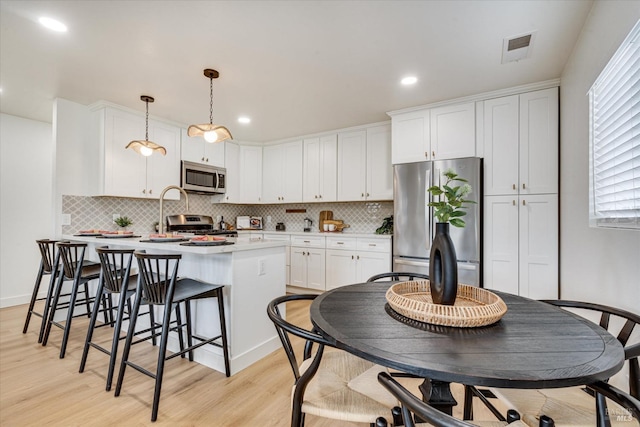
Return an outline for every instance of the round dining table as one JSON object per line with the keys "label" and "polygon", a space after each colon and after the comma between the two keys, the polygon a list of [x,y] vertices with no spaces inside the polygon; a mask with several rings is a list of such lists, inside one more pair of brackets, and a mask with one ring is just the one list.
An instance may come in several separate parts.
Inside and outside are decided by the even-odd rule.
{"label": "round dining table", "polygon": [[615,337],[598,325],[570,312],[543,302],[492,290],[507,304],[507,313],[496,323],[485,327],[465,328],[439,326],[408,319],[393,311],[387,303],[385,295],[392,282],[374,282],[343,286],[324,293],[315,299],[310,308],[310,316],[313,326],[336,347],[375,363],[428,380],[421,387],[424,399],[448,414],[456,403],[450,393],[449,383],[454,382],[466,385],[525,389],[570,387],[607,379],[620,370],[624,362],[624,349]]}

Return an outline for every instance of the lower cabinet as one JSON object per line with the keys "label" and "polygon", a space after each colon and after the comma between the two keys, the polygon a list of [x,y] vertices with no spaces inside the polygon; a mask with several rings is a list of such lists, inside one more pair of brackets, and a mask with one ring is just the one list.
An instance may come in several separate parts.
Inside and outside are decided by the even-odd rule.
{"label": "lower cabinet", "polygon": [[308,288],[325,291],[325,240],[324,236],[294,236],[291,237],[290,259],[290,285],[303,288]]}
{"label": "lower cabinet", "polygon": [[364,282],[370,277],[376,274],[391,271],[391,261],[390,240],[347,237],[327,237],[326,264],[326,291],[342,286],[357,283]]}
{"label": "lower cabinet", "polygon": [[539,194],[514,196],[509,195],[497,196],[485,196],[484,201],[485,218],[484,241],[484,287],[536,299],[558,299],[558,194]]}
{"label": "lower cabinet", "polygon": [[291,252],[290,243],[290,234],[272,233],[263,233],[263,240],[269,240],[284,241],[290,244],[288,244],[285,249],[286,251],[285,257],[286,261],[286,284],[292,283],[290,281]]}

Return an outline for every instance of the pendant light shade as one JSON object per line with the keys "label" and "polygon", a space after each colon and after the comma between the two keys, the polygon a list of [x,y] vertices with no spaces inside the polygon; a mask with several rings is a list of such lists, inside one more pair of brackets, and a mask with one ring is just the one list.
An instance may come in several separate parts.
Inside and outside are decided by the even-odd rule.
{"label": "pendant light shade", "polygon": [[202,136],[207,142],[212,143],[221,142],[225,140],[233,138],[229,130],[225,127],[221,125],[217,125],[213,123],[213,79],[218,78],[219,74],[216,70],[210,69],[204,69],[204,75],[210,79],[210,122],[205,124],[191,125],[188,129],[187,133],[189,137],[198,136]]}
{"label": "pendant light shade", "polygon": [[148,156],[152,155],[155,150],[163,155],[166,155],[166,149],[162,146],[148,140],[148,106],[149,102],[154,102],[154,98],[146,95],[142,95],[140,99],[146,103],[146,118],[145,122],[146,126],[145,136],[145,140],[135,140],[130,142],[126,147],[126,149],[131,149],[140,154],[144,156]]}

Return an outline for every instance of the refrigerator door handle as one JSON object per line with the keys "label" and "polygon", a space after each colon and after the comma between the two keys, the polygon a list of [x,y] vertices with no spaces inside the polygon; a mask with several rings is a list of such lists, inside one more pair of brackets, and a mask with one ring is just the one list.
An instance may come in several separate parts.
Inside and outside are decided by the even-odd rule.
{"label": "refrigerator door handle", "polygon": [[425,249],[430,252],[432,237],[432,216],[433,208],[428,205],[431,200],[431,196],[428,190],[432,185],[432,172],[431,168],[427,168],[425,172],[425,184],[426,184],[424,189],[425,193],[425,205],[426,205],[424,210],[425,214],[425,228],[427,235],[425,239]]}
{"label": "refrigerator door handle", "polygon": [[398,259],[396,259],[393,261],[397,264],[412,266],[424,267],[428,265],[428,260],[426,260],[422,262],[414,261],[410,261]]}

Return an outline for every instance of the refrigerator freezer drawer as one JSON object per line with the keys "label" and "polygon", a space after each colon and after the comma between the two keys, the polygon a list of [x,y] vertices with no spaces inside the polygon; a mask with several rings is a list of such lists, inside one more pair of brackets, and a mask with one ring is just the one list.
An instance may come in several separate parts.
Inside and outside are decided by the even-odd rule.
{"label": "refrigerator freezer drawer", "polygon": [[[414,260],[399,258],[394,258],[393,269],[394,272],[403,272],[429,274],[429,259],[419,260]],[[475,263],[458,263],[458,282],[460,283],[477,286],[480,286],[480,272],[479,265]]]}

